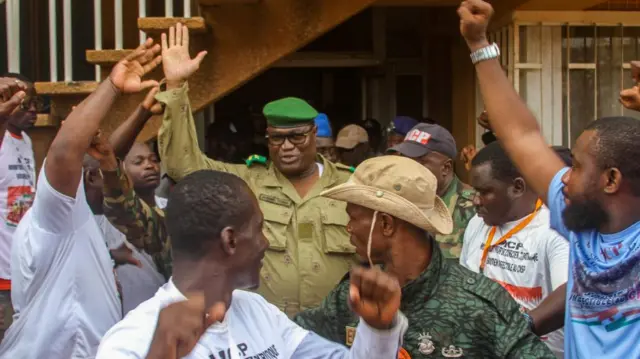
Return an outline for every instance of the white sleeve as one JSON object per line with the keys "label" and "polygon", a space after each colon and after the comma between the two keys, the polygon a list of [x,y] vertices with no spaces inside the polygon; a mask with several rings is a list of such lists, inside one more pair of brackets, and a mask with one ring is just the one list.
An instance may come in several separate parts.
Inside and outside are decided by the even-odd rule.
{"label": "white sleeve", "polygon": [[135,316],[134,312],[132,317],[128,316],[109,330],[104,336],[101,341],[95,359],[144,359],[148,353],[158,320],[158,315],[153,318],[146,316]]}
{"label": "white sleeve", "polygon": [[[468,264],[469,248],[471,246],[470,242],[474,241],[470,238],[471,236],[471,231],[467,230],[465,230],[465,231],[463,239],[462,248],[459,260],[459,264],[464,267],[471,269]],[[467,229],[468,229],[470,222],[467,226]]]}
{"label": "white sleeve", "polygon": [[546,251],[549,271],[553,290],[566,283],[568,279],[569,265],[569,254],[570,249],[568,241],[555,231],[551,230],[553,237],[547,241]]}
{"label": "white sleeve", "polygon": [[55,190],[49,183],[46,176],[45,165],[43,164],[33,204],[31,209],[32,213],[32,220],[36,223],[40,230],[53,234],[61,234],[68,233],[73,231],[73,209],[79,197],[73,198],[65,195]]}

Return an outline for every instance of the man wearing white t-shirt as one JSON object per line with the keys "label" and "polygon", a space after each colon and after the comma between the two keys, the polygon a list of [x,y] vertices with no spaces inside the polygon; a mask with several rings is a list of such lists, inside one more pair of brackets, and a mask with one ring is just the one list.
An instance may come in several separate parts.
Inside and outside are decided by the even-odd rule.
{"label": "man wearing white t-shirt", "polygon": [[121,306],[110,256],[106,244],[87,201],[94,193],[99,173],[96,168],[82,169],[85,152],[95,156],[99,149],[93,146],[102,120],[122,93],[136,93],[147,87],[158,86],[156,81],[142,81],[141,77],[159,64],[159,46],[153,47],[153,41],[149,40],[129,56],[115,65],[109,77],[71,113],[52,142],[41,172],[33,206],[26,214],[15,232],[11,260],[12,282],[12,298],[15,310],[14,321],[8,330],[0,347],[0,358],[46,358],[50,359],[89,358],[94,356],[100,339],[108,329],[121,319]]}
{"label": "man wearing white t-shirt", "polygon": [[16,74],[7,74],[5,78],[24,82],[27,86],[26,98],[14,113],[0,121],[0,342],[2,339],[5,331],[10,325],[13,312],[11,302],[11,272],[10,263],[12,238],[16,227],[33,202],[36,178],[34,154],[31,141],[26,131],[34,125],[38,111],[42,110],[42,102],[36,95],[32,82],[23,76]]}
{"label": "man wearing white t-shirt", "polygon": [[352,272],[350,302],[352,308],[362,319],[354,345],[350,351],[342,345],[333,343],[298,326],[276,307],[257,294],[242,289],[255,289],[260,283],[260,270],[268,243],[262,230],[264,218],[255,196],[245,182],[235,175],[211,170],[202,170],[190,174],[177,184],[170,196],[166,213],[166,223],[171,241],[173,257],[173,274],[169,281],[155,296],[132,311],[106,334],[102,341],[97,355],[98,359],[150,358],[227,359],[254,358],[393,358],[397,355],[407,324],[406,318],[398,312],[401,294],[398,281],[379,270],[356,269]]}
{"label": "man wearing white t-shirt", "polygon": [[[567,281],[568,272],[569,247],[566,240],[550,228],[549,211],[528,186],[498,142],[493,142],[481,150],[472,160],[471,183],[478,193],[473,202],[478,210],[466,229],[460,263],[472,271],[480,272],[502,285],[521,306],[525,312],[534,309],[551,293]],[[558,358],[563,358],[563,334],[561,329],[542,338]]]}

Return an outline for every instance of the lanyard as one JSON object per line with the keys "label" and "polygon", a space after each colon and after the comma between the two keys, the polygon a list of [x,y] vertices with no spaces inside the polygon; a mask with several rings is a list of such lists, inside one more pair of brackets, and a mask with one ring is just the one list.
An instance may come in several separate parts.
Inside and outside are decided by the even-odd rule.
{"label": "lanyard", "polygon": [[491,249],[507,240],[527,226],[533,219],[538,212],[542,205],[542,202],[539,198],[536,203],[535,210],[525,218],[507,233],[499,239],[496,243],[492,244],[495,233],[496,233],[497,227],[493,226],[490,231],[486,242],[483,251],[480,263],[480,272],[484,271],[485,266],[488,254]]}

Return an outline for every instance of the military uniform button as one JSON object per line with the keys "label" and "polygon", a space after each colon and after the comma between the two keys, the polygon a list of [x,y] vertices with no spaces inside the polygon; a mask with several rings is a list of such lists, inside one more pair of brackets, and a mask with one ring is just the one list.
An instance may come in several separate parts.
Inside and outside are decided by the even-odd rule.
{"label": "military uniform button", "polygon": [[467,284],[472,285],[476,283],[475,279],[471,278],[469,278],[466,280]]}

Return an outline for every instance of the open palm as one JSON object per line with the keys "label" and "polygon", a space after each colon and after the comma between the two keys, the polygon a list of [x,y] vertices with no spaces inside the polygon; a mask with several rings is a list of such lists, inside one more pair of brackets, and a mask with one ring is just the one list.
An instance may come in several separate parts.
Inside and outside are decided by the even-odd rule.
{"label": "open palm", "polygon": [[161,51],[159,45],[153,45],[153,40],[149,39],[141,45],[129,55],[115,65],[110,75],[110,80],[117,89],[124,93],[136,93],[148,88],[158,85],[157,81],[153,80],[142,81],[142,77],[150,72],[159,65],[162,59],[158,54]]}
{"label": "open palm", "polygon": [[189,32],[187,26],[178,23],[174,29],[173,25],[169,30],[169,37],[167,43],[167,36],[164,32],[162,35],[162,57],[163,67],[166,79],[169,82],[185,81],[198,69],[204,57],[208,52],[202,51],[192,60],[189,54]]}

